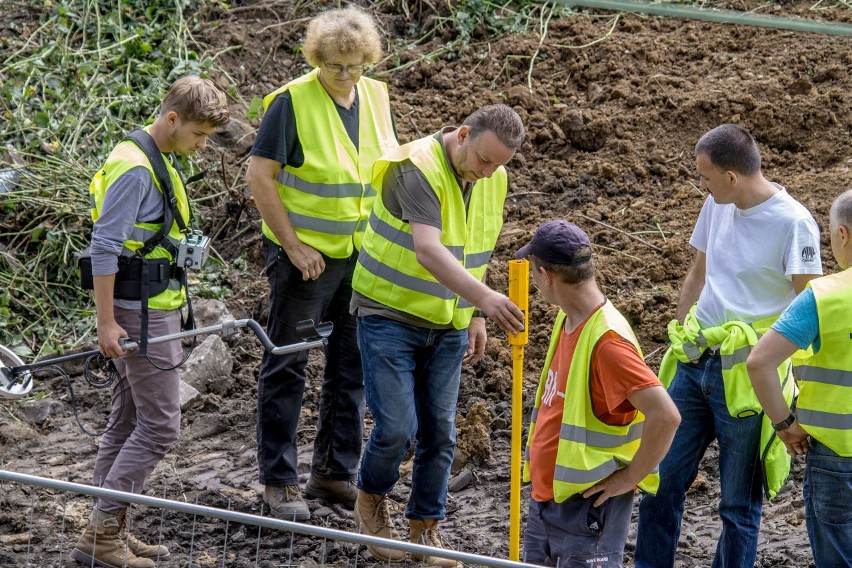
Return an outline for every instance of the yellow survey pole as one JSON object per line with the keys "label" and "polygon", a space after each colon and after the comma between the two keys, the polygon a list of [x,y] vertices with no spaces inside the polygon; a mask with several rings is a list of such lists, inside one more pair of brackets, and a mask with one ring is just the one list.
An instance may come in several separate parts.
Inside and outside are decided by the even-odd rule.
{"label": "yellow survey pole", "polygon": [[509,334],[509,343],[512,347],[513,374],[512,389],[512,426],[511,449],[510,506],[509,560],[519,561],[520,514],[520,494],[522,459],[521,445],[522,437],[522,407],[524,346],[528,343],[529,314],[529,264],[527,260],[511,260],[509,264],[509,299],[519,307],[524,314],[524,328],[519,334]]}

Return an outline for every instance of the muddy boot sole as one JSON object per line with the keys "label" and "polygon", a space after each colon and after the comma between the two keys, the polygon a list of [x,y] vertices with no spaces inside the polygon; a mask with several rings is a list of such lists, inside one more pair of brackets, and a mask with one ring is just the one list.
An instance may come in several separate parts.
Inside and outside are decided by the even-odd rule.
{"label": "muddy boot sole", "polygon": [[[71,551],[71,557],[78,562],[87,566],[105,568],[124,568],[125,564],[123,561],[121,565],[117,565],[101,561],[76,548]],[[153,566],[153,560],[151,565]]]}

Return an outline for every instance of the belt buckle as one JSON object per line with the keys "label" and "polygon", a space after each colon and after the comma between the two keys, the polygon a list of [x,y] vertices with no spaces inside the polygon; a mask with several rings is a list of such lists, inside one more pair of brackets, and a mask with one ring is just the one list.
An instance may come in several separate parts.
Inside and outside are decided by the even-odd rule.
{"label": "belt buckle", "polygon": [[719,355],[719,348],[717,347],[716,349],[712,349],[708,347],[706,350],[706,351],[709,355],[714,357]]}

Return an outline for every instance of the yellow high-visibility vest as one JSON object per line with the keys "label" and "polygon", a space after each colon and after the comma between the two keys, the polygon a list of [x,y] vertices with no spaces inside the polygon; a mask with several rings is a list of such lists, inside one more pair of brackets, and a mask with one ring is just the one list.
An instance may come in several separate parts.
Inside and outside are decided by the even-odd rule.
{"label": "yellow high-visibility vest", "polygon": [[[295,118],[297,134],[304,153],[304,162],[299,168],[287,165],[280,171],[275,181],[279,195],[299,240],[332,258],[347,258],[359,249],[368,217],[377,193],[370,181],[373,163],[385,152],[398,146],[394,133],[386,83],[362,77],[357,84],[359,103],[359,145],[357,149],[347,133],[332,99],[318,79],[319,68],[290,82],[264,98],[265,110],[280,93],[290,92]],[[262,227],[263,234],[274,242],[281,244],[264,221]]]}
{"label": "yellow high-visibility vest", "polygon": [[[113,183],[123,174],[135,167],[144,167],[150,174],[156,187],[162,192],[159,182],[147,157],[141,148],[132,141],[124,140],[117,145],[110,154],[102,169],[98,171],[91,181],[89,190],[92,221],[98,220],[105,195]],[[180,308],[186,300],[186,291],[179,280],[172,278],[167,289],[159,294],[148,299],[148,308],[160,310],[172,310]],[[143,246],[145,241],[153,237],[163,224],[137,222],[124,245],[122,256],[131,257]],[[180,176],[168,159],[163,156],[177,203],[177,207],[185,225],[189,225],[189,204],[187,195]],[[144,258],[151,259],[167,258],[173,264],[177,261],[166,248],[158,245]],[[175,220],[166,238],[176,249],[183,236]]]}
{"label": "yellow high-visibility vest", "polygon": [[[584,491],[630,463],[640,445],[645,418],[638,410],[633,421],[625,425],[609,425],[599,420],[594,414],[589,385],[591,358],[595,346],[603,335],[611,330],[633,344],[641,356],[641,347],[630,325],[608,299],[605,304],[591,315],[580,334],[571,362],[566,384],[562,421],[553,480],[554,501],[561,502]],[[555,321],[549,348],[538,388],[526,446],[523,480],[530,482],[529,448],[535,432],[535,422],[544,392],[548,371],[557,347],[566,315],[561,309]],[[659,487],[659,474],[656,469],[639,483],[639,488],[645,492],[655,494]]]}
{"label": "yellow high-visibility vest", "polygon": [[852,268],[842,272],[812,280],[807,284],[812,288],[816,302],[819,325],[820,350],[801,365],[795,368],[800,390],[797,403],[797,420],[805,431],[839,455],[845,457],[852,457],[852,326],[850,322],[850,310],[852,303]]}
{"label": "yellow high-visibility vest", "polygon": [[[408,313],[437,324],[451,324],[456,329],[465,329],[473,316],[474,306],[437,281],[435,277],[417,261],[410,225],[389,213],[381,199],[376,199],[353,278],[353,289],[365,296],[394,309]],[[423,174],[438,196],[441,207],[442,221],[441,242],[467,271],[480,281],[483,277],[502,226],[502,211],[507,189],[507,174],[502,166],[489,178],[479,180],[473,187],[466,208],[460,187],[446,160],[442,146],[432,135],[405,145],[383,156],[374,166],[373,185],[380,189],[389,164],[409,159]]]}

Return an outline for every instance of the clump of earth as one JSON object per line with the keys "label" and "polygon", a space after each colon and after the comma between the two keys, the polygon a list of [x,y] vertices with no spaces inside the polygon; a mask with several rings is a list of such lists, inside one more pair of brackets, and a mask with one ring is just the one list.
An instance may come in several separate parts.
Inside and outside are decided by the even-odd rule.
{"label": "clump of earth", "polygon": [[[622,14],[588,11],[550,21],[546,33],[491,38],[481,29],[453,60],[425,57],[449,40],[439,34],[426,44],[404,48],[373,72],[388,83],[400,141],[406,142],[458,123],[479,106],[504,101],[521,113],[528,138],[509,166],[510,190],[505,209],[505,224],[487,276],[490,286],[507,291],[507,262],[543,220],[568,219],[585,229],[593,241],[601,289],[633,324],[650,365],[656,369],[666,344],[666,324],[674,315],[680,283],[694,255],[687,242],[705,196],[694,174],[692,148],[702,133],[724,122],[736,122],[751,130],[761,147],[764,173],[808,207],[825,230],[831,200],[852,185],[852,52],[848,39],[799,32]],[[511,351],[504,334],[491,324],[485,360],[463,371],[458,410],[458,442],[444,531],[447,544],[460,550],[504,558],[508,557],[512,366]],[[196,405],[184,412],[181,439],[152,475],[146,493],[255,514],[262,512],[255,455],[255,396],[260,347],[249,335],[227,340],[236,364]],[[374,561],[355,545],[258,529],[165,511],[161,528],[160,510],[134,508],[133,531],[148,540],[162,537],[173,553],[167,565],[221,566],[263,566],[288,564],[352,566]],[[308,14],[292,14],[293,3],[248,2],[235,8],[211,10],[208,25],[195,35],[214,51],[241,45],[218,58],[228,73],[214,76],[219,85],[235,88],[245,99],[266,94],[306,70],[296,51]],[[88,483],[99,440],[80,434],[61,378],[44,378],[28,403],[0,402],[0,458],[4,469]],[[232,108],[237,120],[204,157],[225,165],[222,174],[233,189],[207,214],[211,226],[223,227],[216,249],[231,264],[225,283],[234,291],[225,302],[233,315],[265,321],[267,286],[262,271],[259,222],[241,173],[258,122],[243,119],[245,108]],[[0,566],[58,566],[85,523],[89,505],[86,498],[13,484],[0,484]],[[756,567],[808,566],[812,561],[806,534],[801,492],[803,464],[795,462],[790,480],[775,500],[765,505]],[[718,454],[714,444],[707,453],[688,497],[676,565],[682,567],[709,566],[720,530]],[[555,311],[532,290],[529,315],[529,343],[525,349],[523,415],[526,429]],[[308,475],[323,357],[312,352],[299,432],[299,461],[303,482]],[[841,5],[815,12],[808,3],[765,4],[744,0],[715,7],[837,22],[852,23],[852,11]],[[371,7],[391,37],[424,32],[441,16],[425,1],[416,12],[388,14],[383,2]],[[75,392],[81,420],[90,425],[105,423],[109,395],[75,378]],[[353,531],[352,513],[321,501],[310,501],[314,524]],[[403,463],[401,480],[391,497],[404,504],[410,486],[410,464]],[[824,230],[822,252],[826,272],[837,271]],[[632,565],[636,519],[627,544],[627,566]]]}

